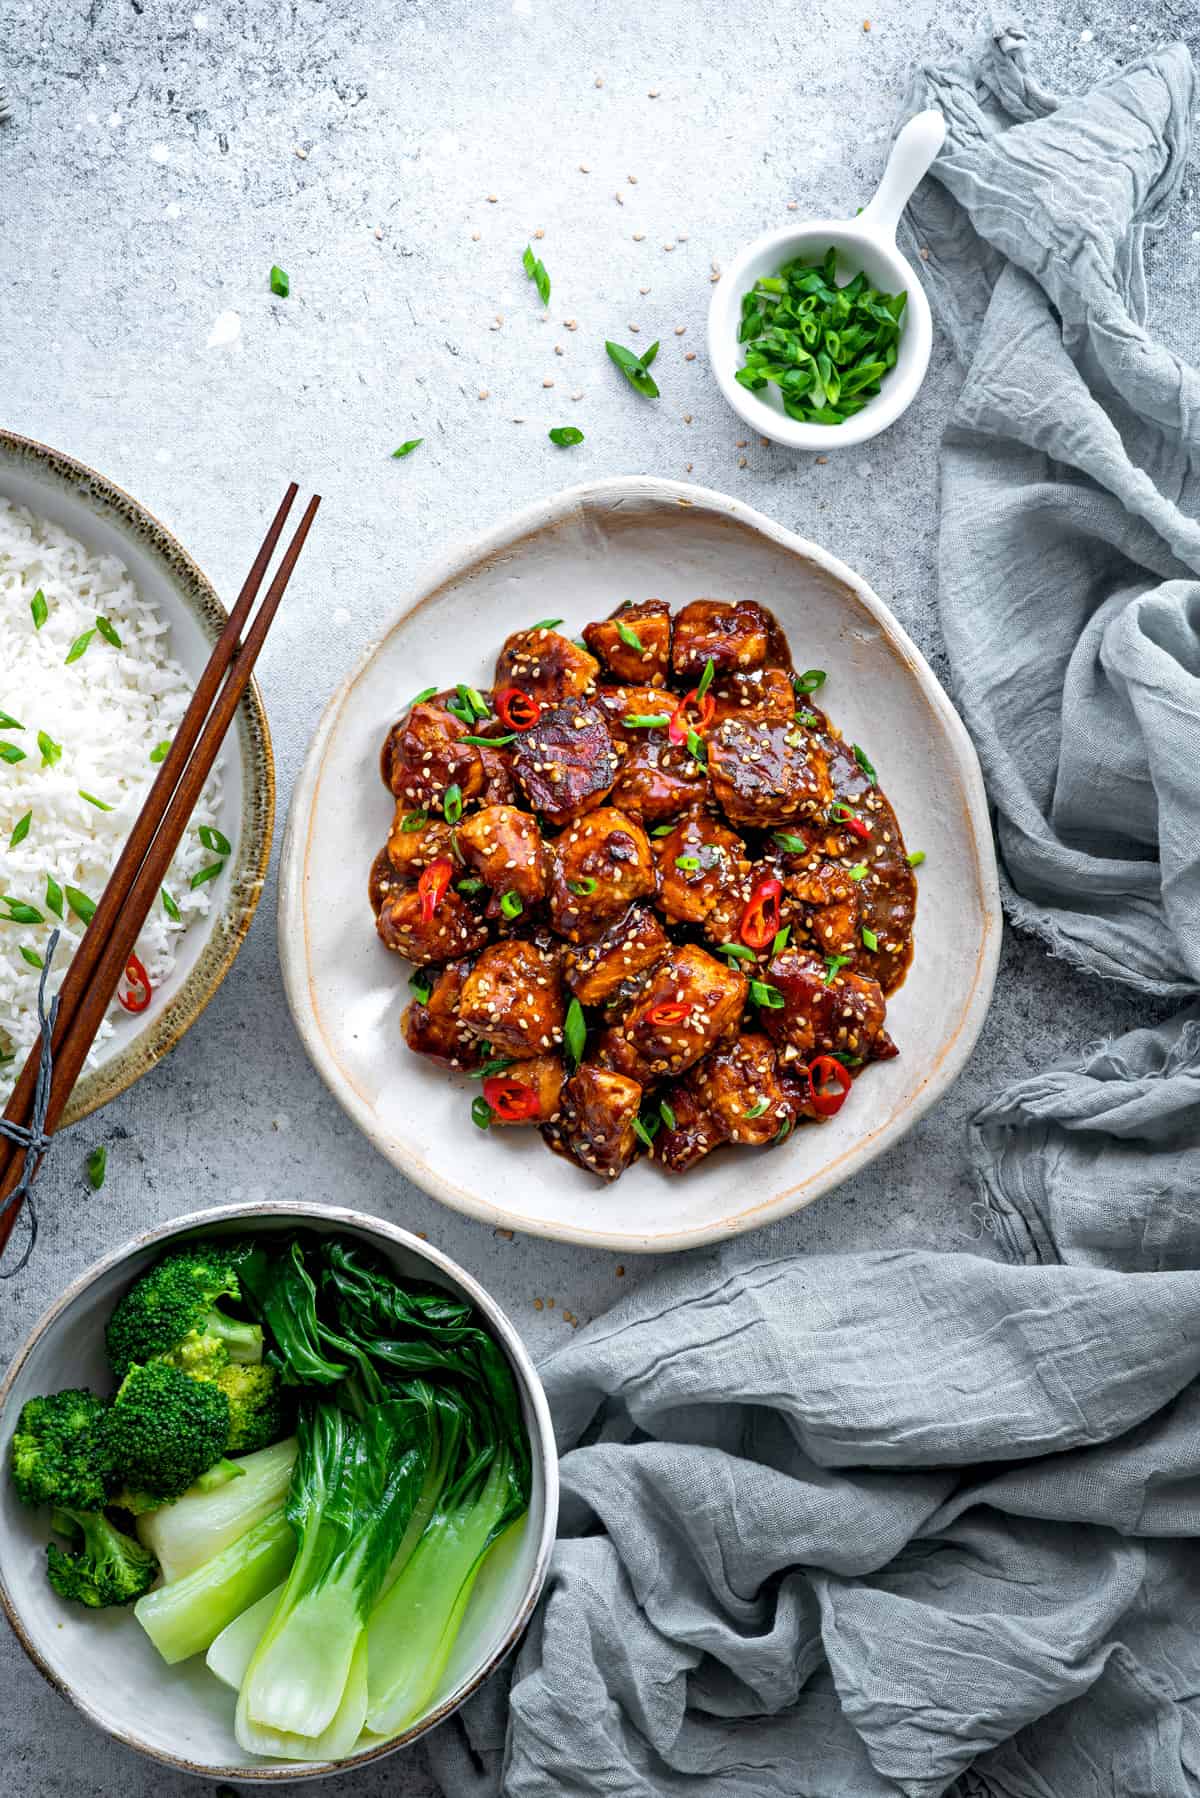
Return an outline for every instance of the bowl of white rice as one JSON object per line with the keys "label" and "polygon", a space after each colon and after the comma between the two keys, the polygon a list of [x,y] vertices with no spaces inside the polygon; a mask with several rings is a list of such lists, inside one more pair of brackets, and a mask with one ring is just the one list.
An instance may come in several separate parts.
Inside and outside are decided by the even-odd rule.
{"label": "bowl of white rice", "polygon": [[[0,1110],[38,1034],[38,988],[51,934],[60,932],[48,986],[56,991],[179,723],[227,615],[210,583],[166,529],[120,488],[66,455],[0,430]],[[252,683],[136,947],[137,960],[114,1000],[63,1119],[73,1123],[122,1091],[174,1046],[216,991],[240,948],[261,895],[273,831],[274,775],[268,726],[257,686]]]}

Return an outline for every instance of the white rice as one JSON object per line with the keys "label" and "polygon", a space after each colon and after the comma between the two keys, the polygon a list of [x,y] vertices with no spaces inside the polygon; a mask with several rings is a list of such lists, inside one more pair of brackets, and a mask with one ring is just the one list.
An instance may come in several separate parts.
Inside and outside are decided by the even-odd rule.
{"label": "white rice", "polygon": [[[138,592],[124,564],[116,557],[94,554],[54,524],[0,497],[0,716],[0,744],[24,750],[24,760],[6,761],[0,746],[0,894],[37,908],[41,923],[5,921],[8,908],[0,904],[0,1106],[38,1035],[37,998],[39,971],[21,955],[22,946],[41,957],[53,927],[62,931],[50,985],[56,991],[85,928],[66,903],[61,921],[48,903],[48,877],[98,900],[157,770],[150,753],[175,733],[195,684],[169,655],[169,628]],[[136,946],[155,991],[174,968],[179,937],[188,925],[211,910],[213,882],[192,889],[193,875],[220,858],[202,844],[197,828],[214,823],[221,792],[219,766],[210,779],[165,883],[182,916],[176,923],[159,900]],[[122,642],[118,650],[95,628],[98,615],[111,622]],[[60,760],[47,762],[39,745],[39,731],[62,748]],[[68,650],[88,630],[96,630],[81,658],[67,664]],[[48,613],[42,628],[36,628],[31,606],[40,588]],[[25,814],[31,814],[28,831],[14,848],[10,838]],[[80,796],[89,793],[113,808],[105,812]],[[106,1018],[91,1057],[113,1028]],[[109,1016],[124,1015],[116,1001]]]}

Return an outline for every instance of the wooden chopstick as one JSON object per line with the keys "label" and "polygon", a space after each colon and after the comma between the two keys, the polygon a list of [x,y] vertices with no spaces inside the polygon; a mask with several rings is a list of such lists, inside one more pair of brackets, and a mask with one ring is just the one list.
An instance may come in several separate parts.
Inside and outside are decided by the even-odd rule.
{"label": "wooden chopstick", "polygon": [[[92,944],[84,972],[73,981],[72,1012],[64,1025],[62,1002],[54,1038],[54,1069],[45,1124],[48,1135],[55,1129],[113,997],[234,716],[321,502],[317,495],[310,502],[243,643],[239,637],[297,491],[293,483],[272,524],[172,745],[63,984],[64,993],[87,944]],[[3,1116],[11,1122],[29,1122],[41,1053],[40,1042],[31,1052]],[[0,1204],[16,1188],[21,1176],[25,1152],[5,1138],[0,1139],[6,1158],[0,1161]],[[8,1243],[19,1206],[0,1218],[0,1255]],[[163,779],[174,761],[174,780]],[[103,919],[108,923],[103,935],[96,929]]]}

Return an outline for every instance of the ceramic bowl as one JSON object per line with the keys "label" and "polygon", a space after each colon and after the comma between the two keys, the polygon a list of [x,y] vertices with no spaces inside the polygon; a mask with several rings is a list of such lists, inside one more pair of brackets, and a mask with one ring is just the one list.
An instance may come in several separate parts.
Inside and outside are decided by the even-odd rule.
{"label": "ceramic bowl", "polygon": [[[269,729],[258,686],[252,681],[222,751],[223,796],[218,825],[234,846],[223,875],[211,884],[212,910],[180,938],[175,969],[146,1014],[116,1016],[113,1031],[77,1083],[62,1121],[65,1128],[121,1093],[174,1047],[214,995],[234,961],[252,921],[265,880],[274,824],[275,782]],[[226,613],[212,585],[173,536],[139,503],[101,475],[65,454],[0,430],[0,495],[47,517],[94,550],[120,557],[138,588],[170,626],[170,651],[193,678],[198,678],[225,623]]]}
{"label": "ceramic bowl", "polygon": [[[337,690],[320,722],[293,798],[282,858],[279,943],[289,1001],[306,1049],[336,1097],[381,1151],[431,1195],[490,1224],[623,1252],[679,1250],[737,1235],[810,1203],[892,1145],[941,1096],[963,1066],[988,1008],[1000,939],[1001,917],[988,811],[977,761],[966,732],[927,664],[889,610],[858,575],[824,551],[736,501],[702,488],[635,476],[569,489],[515,517],[432,571],[410,596],[393,625]],[[368,871],[389,827],[394,803],[379,779],[379,751],[386,732],[418,690],[466,681],[490,687],[499,645],[518,625],[561,615],[571,636],[624,599],[650,596],[678,607],[697,596],[760,601],[774,609],[789,637],[797,666],[828,670],[821,698],[849,740],[865,744],[899,816],[909,848],[924,850],[913,971],[889,1002],[888,1021],[902,1053],[872,1068],[837,1117],[769,1152],[721,1149],[683,1176],[669,1175],[645,1159],[607,1185],[546,1150],[535,1131],[478,1131],[469,1122],[474,1085],[407,1051],[399,1034],[410,968],[378,942],[367,897]]]}
{"label": "ceramic bowl", "polygon": [[399,1228],[350,1210],[299,1204],[224,1207],[176,1220],[107,1255],[72,1285],[41,1318],[16,1356],[0,1392],[0,1459],[7,1466],[8,1445],[23,1403],[31,1396],[83,1383],[103,1392],[111,1383],[103,1351],[103,1325],[120,1295],[170,1242],[193,1233],[276,1234],[295,1228],[359,1238],[401,1275],[430,1282],[469,1299],[505,1352],[518,1385],[533,1461],[533,1495],[525,1523],[488,1559],[470,1601],[452,1658],[430,1712],[395,1741],[332,1764],[271,1763],[245,1754],[233,1734],[234,1695],[215,1680],[200,1656],[171,1668],[163,1663],[133,1616],[123,1609],[88,1612],[59,1600],[44,1578],[45,1518],[18,1503],[7,1476],[0,1483],[0,1602],[24,1649],[45,1677],[92,1722],[119,1741],[177,1770],[240,1781],[294,1781],[360,1766],[396,1751],[444,1719],[474,1691],[516,1643],[532,1612],[547,1572],[557,1519],[557,1461],[552,1427],[543,1389],[514,1327],[487,1293],[447,1256]]}

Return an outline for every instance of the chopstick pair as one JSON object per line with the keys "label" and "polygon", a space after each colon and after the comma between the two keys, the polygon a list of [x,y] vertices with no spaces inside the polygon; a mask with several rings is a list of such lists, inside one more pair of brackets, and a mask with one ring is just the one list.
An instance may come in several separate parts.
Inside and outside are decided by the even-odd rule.
{"label": "chopstick pair", "polygon": [[293,481],[284,496],[162,764],[63,981],[52,1018],[29,1055],[2,1116],[21,1133],[17,1140],[0,1132],[0,1257],[4,1254],[23,1201],[49,1137],[55,1130],[121,979],[236,712],[320,504],[320,496],[312,497],[243,641],[241,637],[299,489]]}

